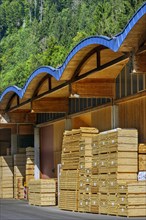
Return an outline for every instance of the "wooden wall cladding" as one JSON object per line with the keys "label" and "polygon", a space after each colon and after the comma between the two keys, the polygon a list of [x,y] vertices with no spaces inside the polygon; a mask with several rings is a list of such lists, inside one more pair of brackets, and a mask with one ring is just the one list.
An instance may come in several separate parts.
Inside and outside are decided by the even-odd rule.
{"label": "wooden wall cladding", "polygon": [[18,130],[18,134],[21,135],[34,134],[34,129],[33,125],[19,125]]}
{"label": "wooden wall cladding", "polygon": [[9,113],[10,121],[12,123],[35,123],[36,121],[36,114],[26,113],[21,113],[17,112],[19,113],[15,112],[17,113]]}
{"label": "wooden wall cladding", "polygon": [[79,129],[81,127],[88,127],[92,126],[91,121],[91,113],[85,113],[87,114],[83,114],[74,118],[72,118],[72,128],[75,129]]}
{"label": "wooden wall cladding", "polygon": [[124,128],[134,128],[138,129],[139,137],[139,142],[146,142],[146,96],[142,97],[127,101],[119,104],[119,127]]}
{"label": "wooden wall cladding", "polygon": [[7,148],[10,148],[11,144],[11,129],[7,128],[3,129],[0,129],[0,155],[6,155],[7,153]]}
{"label": "wooden wall cladding", "polygon": [[65,128],[65,120],[62,121],[54,123],[53,127],[54,131],[53,130],[54,135],[53,133],[54,137],[54,152],[57,152],[62,150],[62,143],[63,135]]}
{"label": "wooden wall cladding", "polygon": [[115,97],[115,80],[113,79],[94,79],[90,78],[92,79],[87,79],[77,82],[73,83],[72,86],[72,90],[73,94],[76,93],[80,95],[80,97],[105,97],[103,98],[111,97]]}
{"label": "wooden wall cladding", "polygon": [[98,128],[100,132],[103,131],[111,129],[112,123],[112,107],[110,106],[109,106],[102,108],[98,109],[95,111],[91,113],[91,119],[92,127],[94,127]]}

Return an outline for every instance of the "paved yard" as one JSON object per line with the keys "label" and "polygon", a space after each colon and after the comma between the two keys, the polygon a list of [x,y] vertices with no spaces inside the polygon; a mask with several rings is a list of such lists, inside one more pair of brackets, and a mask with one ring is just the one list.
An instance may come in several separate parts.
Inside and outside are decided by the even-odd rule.
{"label": "paved yard", "polygon": [[[0,220],[127,220],[127,218],[123,217],[119,217],[103,215],[93,214],[81,213],[65,211],[60,210],[56,207],[37,207],[28,205],[26,201],[0,199]],[[130,218],[130,220],[142,220],[146,219],[146,218]]]}

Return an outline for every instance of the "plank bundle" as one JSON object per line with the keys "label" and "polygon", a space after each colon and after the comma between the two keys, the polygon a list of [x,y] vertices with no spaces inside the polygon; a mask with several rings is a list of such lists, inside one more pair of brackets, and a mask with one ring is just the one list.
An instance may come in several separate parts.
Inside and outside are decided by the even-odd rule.
{"label": "plank bundle", "polygon": [[97,134],[99,133],[98,129],[94,128],[90,128],[82,127],[80,128],[81,136],[79,146],[80,146],[80,150],[79,167],[79,182],[78,201],[78,211],[85,212],[91,212],[91,204],[95,202],[92,201],[90,200],[94,198],[91,195],[92,191],[91,190],[91,184],[92,178],[91,180],[92,168],[92,146],[96,143],[97,139]]}
{"label": "plank bundle", "polygon": [[71,131],[66,131],[64,132],[62,148],[62,152],[61,159],[62,167],[60,179],[59,188],[60,189],[59,202],[58,204],[60,209],[72,210],[77,211],[78,188],[78,178],[79,172],[78,174],[79,156],[79,147],[80,135],[80,131],[79,129],[75,129]]}
{"label": "plank bundle", "polygon": [[[103,132],[98,135],[98,143],[97,150],[94,149],[94,153],[93,157],[94,165],[95,165],[92,170],[92,174],[96,172],[98,173],[99,183],[99,194],[100,192],[99,201],[99,213],[106,214],[117,215],[117,208],[118,202],[117,204],[116,188],[119,183],[126,183],[132,181],[137,181],[138,162],[137,164],[138,157],[137,159],[138,141],[138,134],[136,129],[115,129],[109,131]],[[98,159],[96,164],[95,157]]]}
{"label": "plank bundle", "polygon": [[49,206],[56,205],[56,179],[49,178],[51,179],[46,179],[32,180],[32,178],[29,182],[29,204],[39,206]]}
{"label": "plank bundle", "polygon": [[139,155],[138,154],[139,163],[139,171],[146,171],[146,144],[139,144],[139,151],[138,149]]}
{"label": "plank bundle", "polygon": [[26,150],[26,172],[25,170],[26,176],[25,178],[26,182],[26,186],[30,185],[29,184],[29,181],[32,179],[34,179],[34,148],[32,147],[27,147]]}
{"label": "plank bundle", "polygon": [[141,216],[146,216],[146,181],[136,181],[136,182],[124,184],[125,185],[121,184],[118,185],[117,194],[118,205],[117,212],[118,210],[118,215],[122,216],[131,217]]}
{"label": "plank bundle", "polygon": [[[68,189],[65,171],[66,170],[72,175],[67,167],[61,172],[61,180],[60,184],[61,188],[60,197],[60,208],[71,210],[77,210],[81,212],[88,212],[106,214],[128,216],[142,216],[146,215],[146,200],[143,198],[146,198],[146,181],[137,181],[138,165],[138,157],[139,159],[139,167],[145,167],[145,146],[139,146],[139,151],[143,156],[138,156],[138,133],[136,129],[115,129],[99,133],[97,131],[89,133],[90,129],[80,128],[80,140],[78,141],[79,147],[78,167],[76,171],[78,170],[78,177],[72,181],[72,184],[68,182],[70,186]],[[70,207],[68,207],[67,203],[71,203]],[[78,188],[76,191],[75,188],[78,184]],[[66,203],[63,198],[67,198]],[[134,194],[134,188],[137,189]],[[76,166],[77,168],[77,162],[75,159]],[[77,200],[79,204],[75,204]],[[64,161],[62,157],[62,164]],[[77,145],[75,149],[78,149]]]}
{"label": "plank bundle", "polygon": [[89,211],[90,208],[87,204],[90,199],[91,195],[91,182],[90,184],[91,179],[92,157],[92,151],[93,137],[97,136],[98,130],[95,128],[88,128],[82,127],[79,129],[74,129],[71,131],[65,131],[63,139],[62,154],[61,160],[62,164],[62,167],[59,188],[60,186],[59,208],[68,210],[81,211],[85,210]]}
{"label": "plank bundle", "polygon": [[15,154],[14,157],[14,198],[23,199],[24,197],[24,182],[25,174],[26,158],[26,154]]}
{"label": "plank bundle", "polygon": [[62,169],[65,170],[73,170],[78,169],[79,159],[79,147],[80,135],[80,131],[79,129],[75,129],[71,131],[65,131],[64,133],[62,149],[61,162],[62,160]]}
{"label": "plank bundle", "polygon": [[13,157],[11,156],[0,156],[0,198],[13,198]]}

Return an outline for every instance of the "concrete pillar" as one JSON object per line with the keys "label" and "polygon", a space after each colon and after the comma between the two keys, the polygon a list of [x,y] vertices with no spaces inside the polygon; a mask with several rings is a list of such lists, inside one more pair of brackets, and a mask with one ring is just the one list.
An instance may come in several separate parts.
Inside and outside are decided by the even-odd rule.
{"label": "concrete pillar", "polygon": [[112,129],[117,128],[118,128],[119,124],[118,110],[118,106],[117,105],[113,105],[112,107],[111,116],[111,127]]}
{"label": "concrete pillar", "polygon": [[35,164],[35,168],[34,173],[35,179],[39,179],[40,177],[40,139],[39,132],[39,128],[34,128],[34,147],[35,159],[34,157]]}
{"label": "concrete pillar", "polygon": [[11,132],[11,154],[13,155],[17,153],[18,143],[18,139],[17,136],[18,138],[17,134],[12,134]]}
{"label": "concrete pillar", "polygon": [[66,118],[65,123],[65,130],[71,130],[72,128],[72,119],[70,118]]}

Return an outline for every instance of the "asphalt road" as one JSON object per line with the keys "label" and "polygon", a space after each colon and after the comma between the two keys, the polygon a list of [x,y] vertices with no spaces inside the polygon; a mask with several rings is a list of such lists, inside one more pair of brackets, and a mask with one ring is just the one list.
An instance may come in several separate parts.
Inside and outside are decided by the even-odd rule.
{"label": "asphalt road", "polygon": [[[0,199],[0,220],[127,220],[127,218],[123,217],[119,217],[103,215],[94,214],[82,213],[59,210],[57,207],[39,207],[31,206],[25,201],[16,200],[12,200]],[[130,220],[145,220],[146,218],[130,218]]]}

